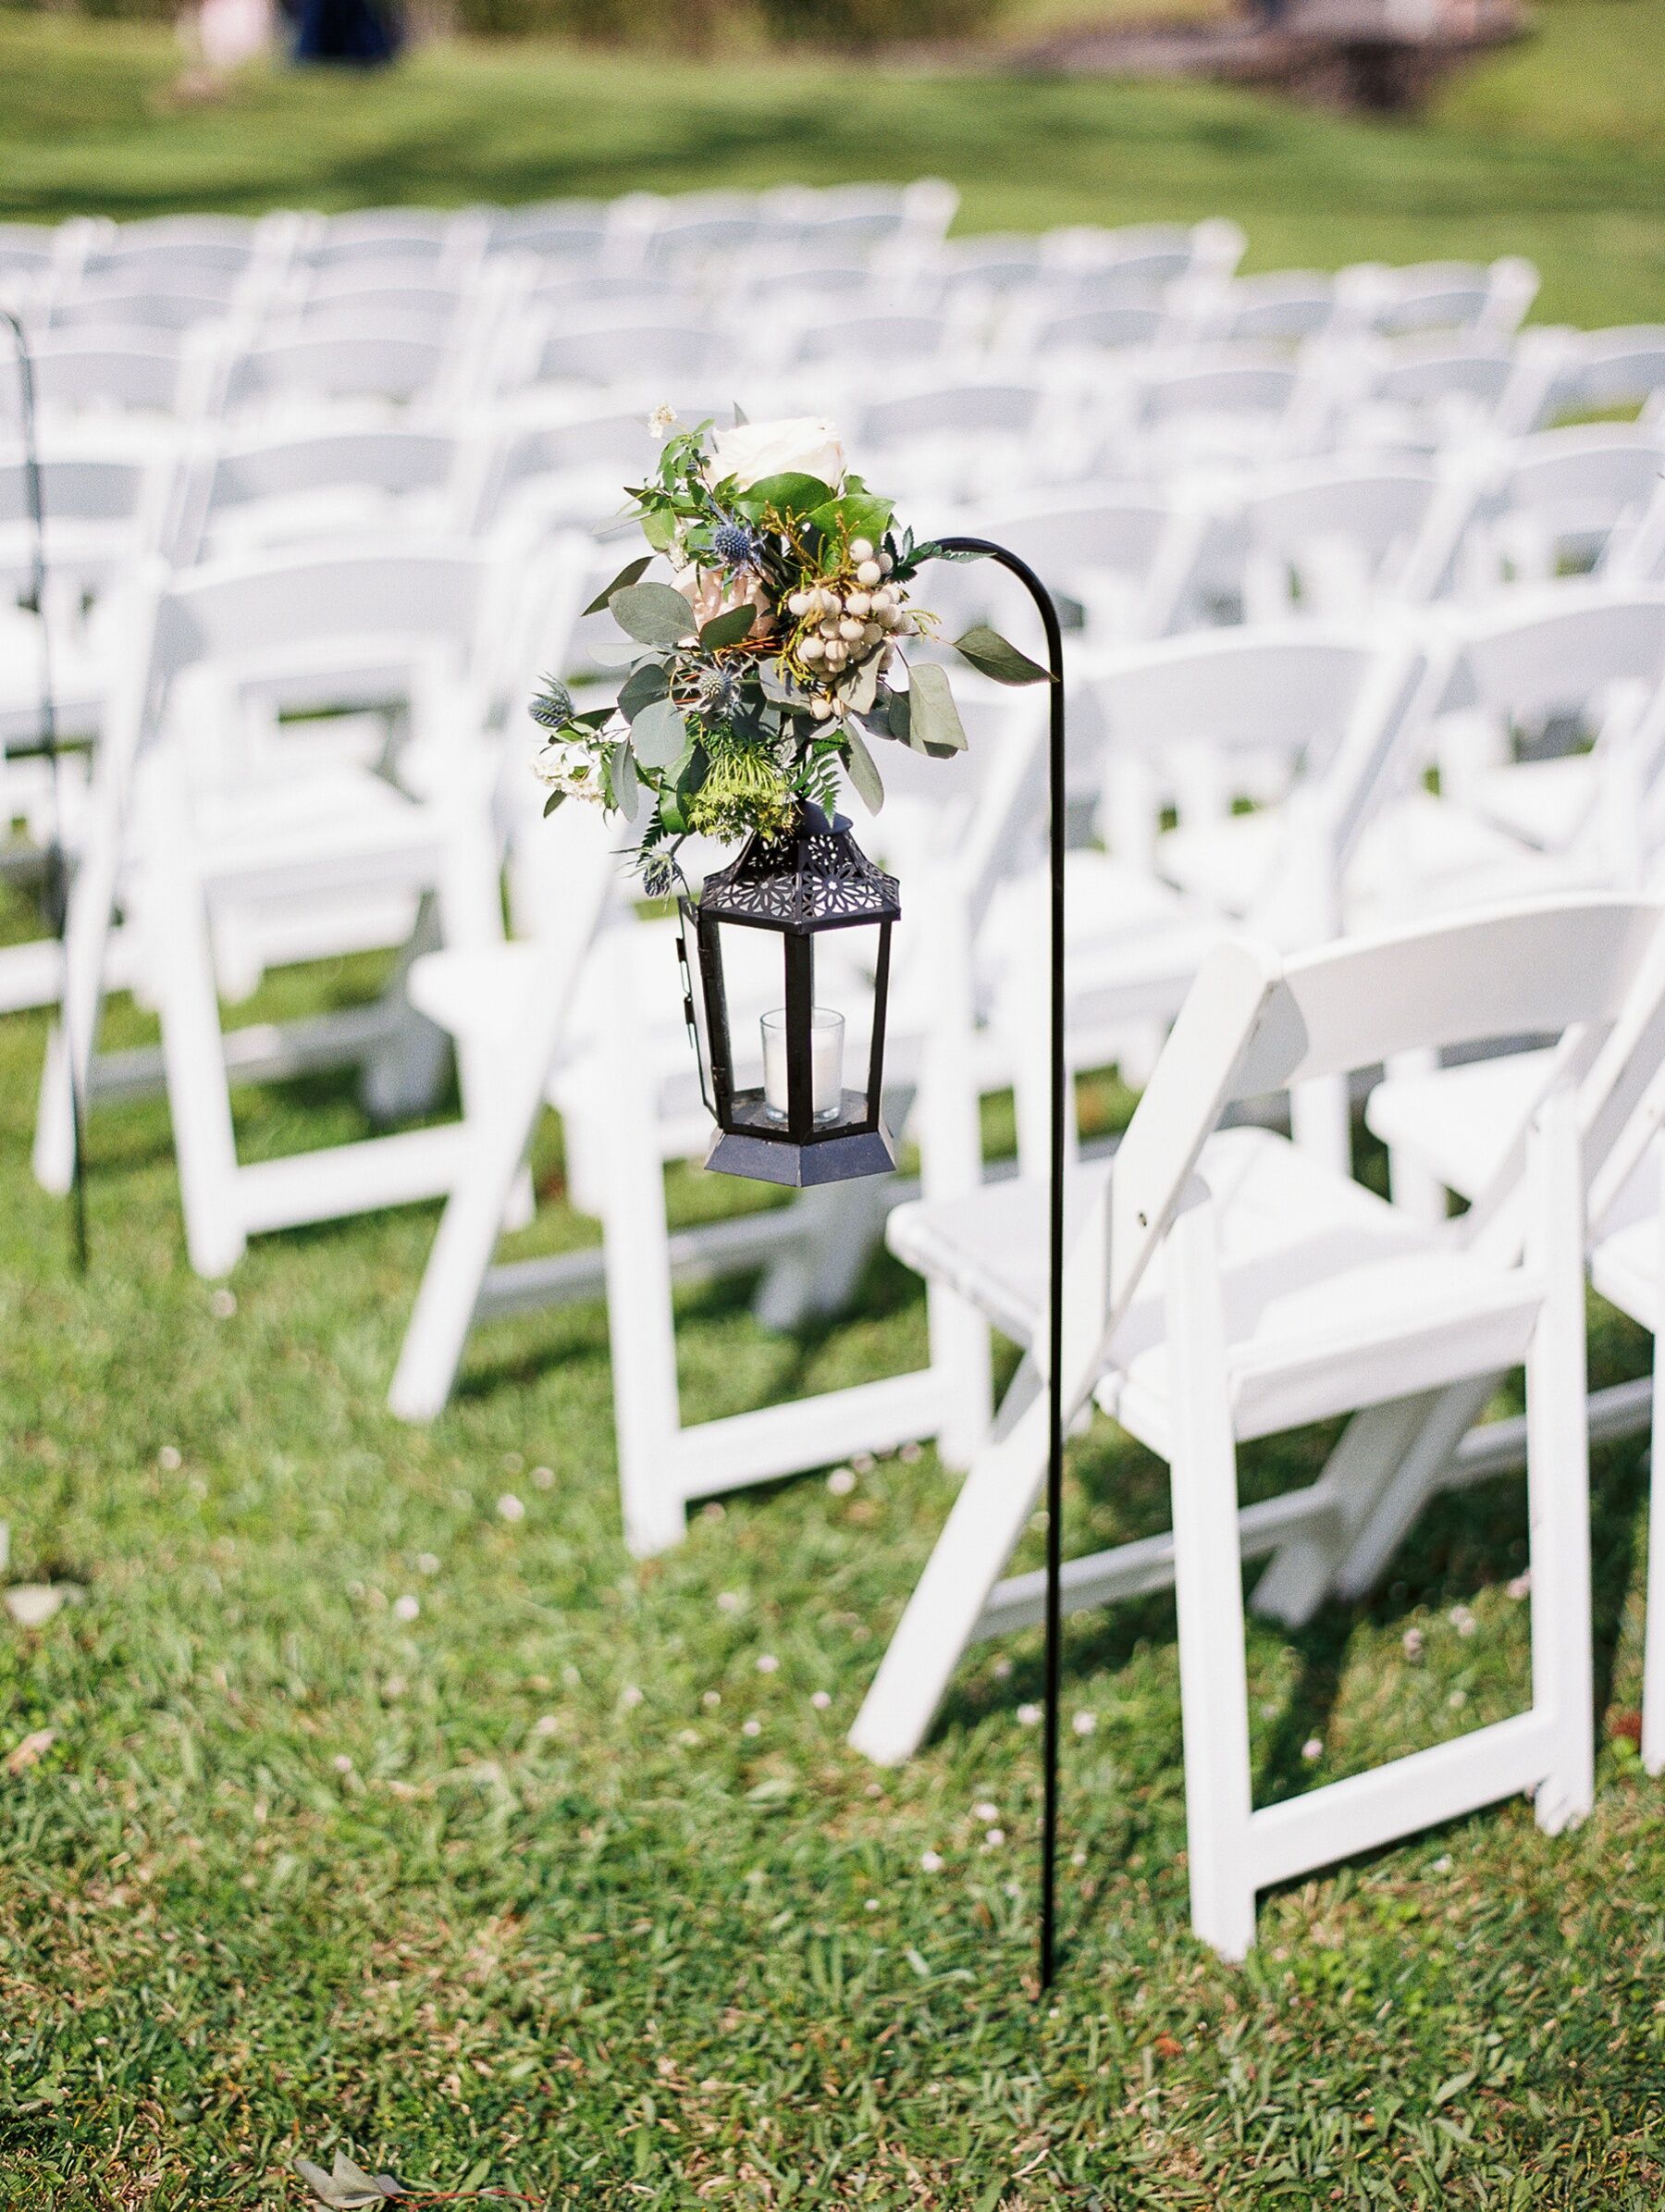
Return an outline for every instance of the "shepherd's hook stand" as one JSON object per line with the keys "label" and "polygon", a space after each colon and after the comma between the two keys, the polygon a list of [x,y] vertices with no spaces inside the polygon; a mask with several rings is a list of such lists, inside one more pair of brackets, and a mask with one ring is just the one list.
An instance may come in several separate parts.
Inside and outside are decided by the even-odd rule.
{"label": "shepherd's hook stand", "polygon": [[1051,1987],[1054,1976],[1059,1678],[1060,1674],[1062,1490],[1064,1451],[1062,1341],[1067,1084],[1065,1044],[1066,722],[1062,631],[1055,605],[1039,576],[1022,559],[993,541],[972,537],[951,537],[939,541],[944,553],[991,559],[1012,574],[1028,590],[1040,613],[1046,642],[1050,675],[1049,804],[1050,1112],[1048,1311],[1048,1435],[1044,1638],[1043,1784],[1039,1979],[1042,1993]]}
{"label": "shepherd's hook stand", "polygon": [[[28,609],[35,615],[40,636],[41,716],[39,739],[13,749],[13,758],[44,758],[52,791],[52,824],[46,857],[44,908],[59,947],[60,979],[66,976],[65,950],[68,908],[68,873],[63,841],[58,735],[51,642],[45,601],[47,566],[43,482],[37,441],[33,362],[20,319],[13,311],[0,304],[0,320],[10,333],[18,377],[25,483],[32,532],[31,570]],[[86,1274],[88,1264],[82,1105],[75,1069],[73,1048],[66,1037],[71,1127],[71,1217],[74,1263],[78,1273]]]}

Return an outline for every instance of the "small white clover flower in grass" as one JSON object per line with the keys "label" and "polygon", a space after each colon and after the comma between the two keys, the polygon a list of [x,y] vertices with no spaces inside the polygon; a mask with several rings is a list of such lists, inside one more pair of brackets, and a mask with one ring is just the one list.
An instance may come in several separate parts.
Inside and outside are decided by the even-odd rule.
{"label": "small white clover flower in grass", "polygon": [[505,1493],[497,1500],[497,1510],[500,1517],[512,1524],[523,1521],[526,1509],[520,1498],[512,1493]]}
{"label": "small white clover flower in grass", "polygon": [[753,1715],[747,1718],[742,1724],[742,1734],[747,1737],[757,1737],[761,1732],[761,1722]]}
{"label": "small white clover flower in grass", "polygon": [[406,1593],[401,1595],[393,1602],[392,1611],[395,1618],[402,1622],[413,1622],[419,1617],[421,1610],[420,1600],[413,1594]]}
{"label": "small white clover flower in grass", "polygon": [[1084,1851],[1077,1850],[1071,1854],[1070,1864],[1075,1868],[1079,1869],[1084,1867],[1087,1862],[1087,1856]]}
{"label": "small white clover flower in grass", "polygon": [[535,1737],[546,1738],[558,1733],[560,1725],[559,1718],[553,1714],[547,1713],[542,1715],[535,1722],[531,1733]]}
{"label": "small white clover flower in grass", "polygon": [[176,1446],[169,1444],[161,1447],[156,1454],[158,1466],[165,1472],[177,1472],[182,1464],[182,1455]]}
{"label": "small white clover flower in grass", "polygon": [[933,1850],[927,1850],[920,1855],[919,1862],[920,1870],[931,1874],[943,1871],[945,1862],[941,1854]]}
{"label": "small white clover flower in grass", "polygon": [[1080,1711],[1074,1715],[1071,1724],[1074,1733],[1082,1736],[1090,1735],[1096,1729],[1097,1716],[1090,1711]]}
{"label": "small white clover flower in grass", "polygon": [[880,1900],[870,1897],[865,1900],[864,1909],[869,1914],[880,1910]]}
{"label": "small white clover flower in grass", "polygon": [[922,1455],[922,1447],[917,1441],[904,1444],[901,1448],[898,1456],[905,1464],[918,1464]]}
{"label": "small white clover flower in grass", "polygon": [[548,1490],[553,1487],[555,1479],[554,1471],[547,1465],[538,1465],[532,1470],[530,1478],[534,1487],[540,1490]]}
{"label": "small white clover flower in grass", "polygon": [[1449,1855],[1443,1855],[1433,1862],[1432,1871],[1437,1873],[1443,1873],[1450,1871],[1452,1864],[1452,1860]]}
{"label": "small white clover flower in grass", "polygon": [[854,1455],[850,1463],[851,1466],[858,1476],[871,1474],[876,1464],[876,1459],[872,1453],[864,1452]]}
{"label": "small white clover flower in grass", "polygon": [[972,1807],[973,1815],[986,1824],[995,1823],[999,1817],[998,1808],[992,1800],[978,1800]]}
{"label": "small white clover flower in grass", "polygon": [[1509,1581],[1506,1587],[1506,1593],[1511,1599],[1518,1601],[1528,1598],[1531,1590],[1531,1572],[1527,1569]]}
{"label": "small white clover flower in grass", "polygon": [[697,1748],[702,1739],[696,1730],[690,1728],[680,1731],[677,1741],[684,1748]]}
{"label": "small white clover flower in grass", "polygon": [[435,1553],[425,1551],[417,1555],[415,1563],[419,1573],[430,1577],[438,1575],[440,1570],[440,1560]]}
{"label": "small white clover flower in grass", "polygon": [[631,1685],[625,1687],[622,1693],[622,1703],[627,1708],[633,1709],[638,1706],[644,1701],[645,1693],[639,1686]]}
{"label": "small white clover flower in grass", "polygon": [[850,1466],[839,1466],[831,1471],[827,1478],[827,1488],[830,1493],[837,1497],[848,1496],[857,1488],[857,1475]]}
{"label": "small white clover flower in grass", "polygon": [[831,1707],[832,1701],[830,1694],[823,1690],[818,1690],[811,1694],[810,1703],[816,1711],[826,1711]]}
{"label": "small white clover flower in grass", "polygon": [[714,1710],[720,1707],[722,1702],[721,1693],[714,1689],[709,1689],[702,1694],[701,1705],[708,1710]]}
{"label": "small white clover flower in grass", "polygon": [[726,1613],[736,1613],[741,1608],[743,1600],[738,1593],[725,1590],[719,1593],[716,1601],[719,1610]]}
{"label": "small white clover flower in grass", "polygon": [[1466,1638],[1474,1635],[1478,1625],[1474,1614],[1466,1605],[1459,1604],[1451,1609],[1448,1617],[1460,1637]]}
{"label": "small white clover flower in grass", "polygon": [[1448,1699],[1448,1704],[1451,1710],[1462,1710],[1467,1704],[1467,1691],[1462,1688],[1452,1690]]}
{"label": "small white clover flower in grass", "polygon": [[1010,1677],[1014,1670],[1014,1663],[1008,1657],[1001,1656],[994,1661],[992,1671],[996,1680],[1005,1680]]}
{"label": "small white clover flower in grass", "polygon": [[1307,1739],[1302,1745],[1301,1753],[1303,1760],[1310,1763],[1320,1760],[1324,1753],[1324,1745],[1321,1739],[1314,1736]]}
{"label": "small white clover flower in grass", "polygon": [[237,1299],[235,1293],[228,1288],[222,1286],[212,1291],[209,1302],[211,1314],[217,1319],[228,1319],[235,1316],[237,1309]]}
{"label": "small white clover flower in grass", "polygon": [[993,1849],[1002,1847],[1005,1840],[1005,1830],[995,1825],[986,1831],[984,1841],[985,1848]]}
{"label": "small white clover flower in grass", "polygon": [[1018,1708],[1016,1716],[1020,1725],[1027,1726],[1036,1725],[1042,1718],[1042,1708],[1038,1703],[1027,1702]]}
{"label": "small white clover flower in grass", "polygon": [[1424,1646],[1424,1633],[1414,1626],[1406,1630],[1402,1638],[1402,1648],[1407,1657],[1414,1662],[1421,1661]]}
{"label": "small white clover flower in grass", "polygon": [[335,1771],[343,1775],[350,1773],[353,1771],[353,1761],[351,1756],[345,1753],[338,1753],[332,1761]]}
{"label": "small white clover flower in grass", "polygon": [[780,1662],[774,1654],[766,1652],[758,1655],[756,1661],[756,1669],[759,1674],[770,1674],[779,1670]]}

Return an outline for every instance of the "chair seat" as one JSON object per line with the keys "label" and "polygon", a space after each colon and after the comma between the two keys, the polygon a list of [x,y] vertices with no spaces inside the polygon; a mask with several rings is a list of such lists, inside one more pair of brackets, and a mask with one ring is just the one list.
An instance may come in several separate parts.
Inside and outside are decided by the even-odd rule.
{"label": "chair seat", "polygon": [[1660,1229],[1657,1204],[1641,1211],[1640,1217],[1600,1241],[1591,1255],[1591,1279],[1598,1293],[1656,1336],[1661,1328]]}
{"label": "chair seat", "polygon": [[1471,1200],[1491,1180],[1529,1116],[1548,1077],[1553,1055],[1547,1049],[1501,1056],[1408,1076],[1389,1076],[1375,1086],[1366,1103],[1364,1119],[1371,1131],[1389,1146],[1405,1150],[1449,1189]]}
{"label": "chair seat", "polygon": [[408,867],[426,868],[445,837],[438,809],[413,798],[379,776],[347,766],[204,797],[197,802],[196,825],[204,843],[205,866],[216,896],[281,896],[297,887],[310,887],[346,866],[362,882],[366,868],[401,873]]}
{"label": "chair seat", "polygon": [[[1239,1436],[1252,1437],[1307,1424],[1375,1402],[1518,1365],[1539,1307],[1540,1286],[1523,1271],[1490,1267],[1462,1250],[1448,1231],[1411,1221],[1370,1192],[1317,1166],[1284,1137],[1247,1128],[1217,1134],[1204,1148],[1198,1171],[1218,1205],[1230,1392]],[[1028,1347],[1044,1322],[1046,1192],[1028,1180],[987,1186],[964,1200],[906,1205],[891,1215],[886,1236],[897,1257],[970,1299],[1004,1332]],[[1097,1395],[1101,1406],[1157,1452],[1168,1450],[1170,1417],[1163,1260],[1157,1257],[1120,1324]],[[1114,1167],[1081,1168],[1070,1200],[1077,1217]]]}
{"label": "chair seat", "polygon": [[1492,822],[1542,851],[1563,850],[1586,819],[1597,796],[1595,763],[1588,754],[1574,754],[1540,760],[1509,764],[1479,772],[1464,793],[1464,802]]}

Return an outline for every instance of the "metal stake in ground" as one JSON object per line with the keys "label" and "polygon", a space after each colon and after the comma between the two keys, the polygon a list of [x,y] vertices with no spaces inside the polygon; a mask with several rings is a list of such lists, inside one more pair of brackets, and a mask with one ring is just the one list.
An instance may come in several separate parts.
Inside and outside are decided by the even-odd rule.
{"label": "metal stake in ground", "polygon": [[1054,1974],[1062,1499],[1064,1433],[1062,1397],[1062,1305],[1067,1091],[1065,1047],[1065,866],[1066,794],[1065,699],[1062,632],[1053,598],[1033,570],[1022,559],[991,540],[955,536],[940,541],[944,554],[989,558],[1010,572],[1028,590],[1042,617],[1051,677],[1049,768],[1050,1155],[1049,1167],[1048,1375],[1049,1442],[1047,1477],[1042,1761],[1043,1786],[1039,1978],[1042,1992],[1050,1987]]}

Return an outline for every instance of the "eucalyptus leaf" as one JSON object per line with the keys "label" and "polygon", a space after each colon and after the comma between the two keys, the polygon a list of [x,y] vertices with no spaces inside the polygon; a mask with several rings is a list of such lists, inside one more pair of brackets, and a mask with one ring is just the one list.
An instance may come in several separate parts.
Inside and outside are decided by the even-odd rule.
{"label": "eucalyptus leaf", "polygon": [[981,673],[1005,686],[1020,686],[1051,681],[1049,673],[986,624],[975,624],[954,642],[954,649]]}
{"label": "eucalyptus leaf", "polygon": [[872,708],[876,697],[879,678],[879,655],[874,653],[844,678],[836,686],[837,695],[846,711],[865,714]]}
{"label": "eucalyptus leaf", "polygon": [[550,792],[542,809],[542,818],[547,820],[562,803],[568,794],[558,790]]}
{"label": "eucalyptus leaf", "polygon": [[616,806],[628,821],[634,820],[639,797],[639,782],[635,760],[629,744],[622,742],[611,748],[609,768],[610,787]]}
{"label": "eucalyptus leaf", "polygon": [[638,583],[621,589],[610,595],[607,604],[620,626],[630,636],[647,645],[660,647],[675,645],[693,629],[693,617],[688,600],[672,587],[660,583]]}
{"label": "eucalyptus leaf", "polygon": [[681,756],[687,744],[687,726],[684,714],[669,698],[663,698],[644,706],[632,722],[631,748],[641,766],[655,771],[672,766]]}
{"label": "eucalyptus leaf", "polygon": [[844,735],[847,749],[847,770],[852,786],[871,813],[876,815],[882,810],[884,799],[883,785],[876,765],[858,730],[851,723],[844,725]]}
{"label": "eucalyptus leaf", "polygon": [[618,695],[618,710],[633,724],[645,709],[667,697],[669,690],[669,677],[664,665],[655,660],[639,663],[622,686]]}
{"label": "eucalyptus leaf", "polygon": [[938,663],[922,662],[910,668],[910,698],[907,741],[912,750],[944,758],[966,749],[968,741],[953,696],[946,672]]}
{"label": "eucalyptus leaf", "polygon": [[749,603],[722,612],[701,625],[698,634],[701,648],[709,650],[717,650],[740,643],[751,633],[758,610]]}
{"label": "eucalyptus leaf", "polygon": [[931,561],[940,561],[951,563],[967,563],[995,558],[993,549],[960,547],[951,548],[938,541],[929,541],[913,548],[912,559],[919,564]]}
{"label": "eucalyptus leaf", "polygon": [[636,584],[650,565],[654,556],[650,553],[635,560],[626,565],[584,611],[585,615],[595,615],[606,610],[614,593]]}
{"label": "eucalyptus leaf", "polygon": [[891,738],[906,743],[910,740],[910,694],[906,689],[889,688],[884,705],[887,732]]}

